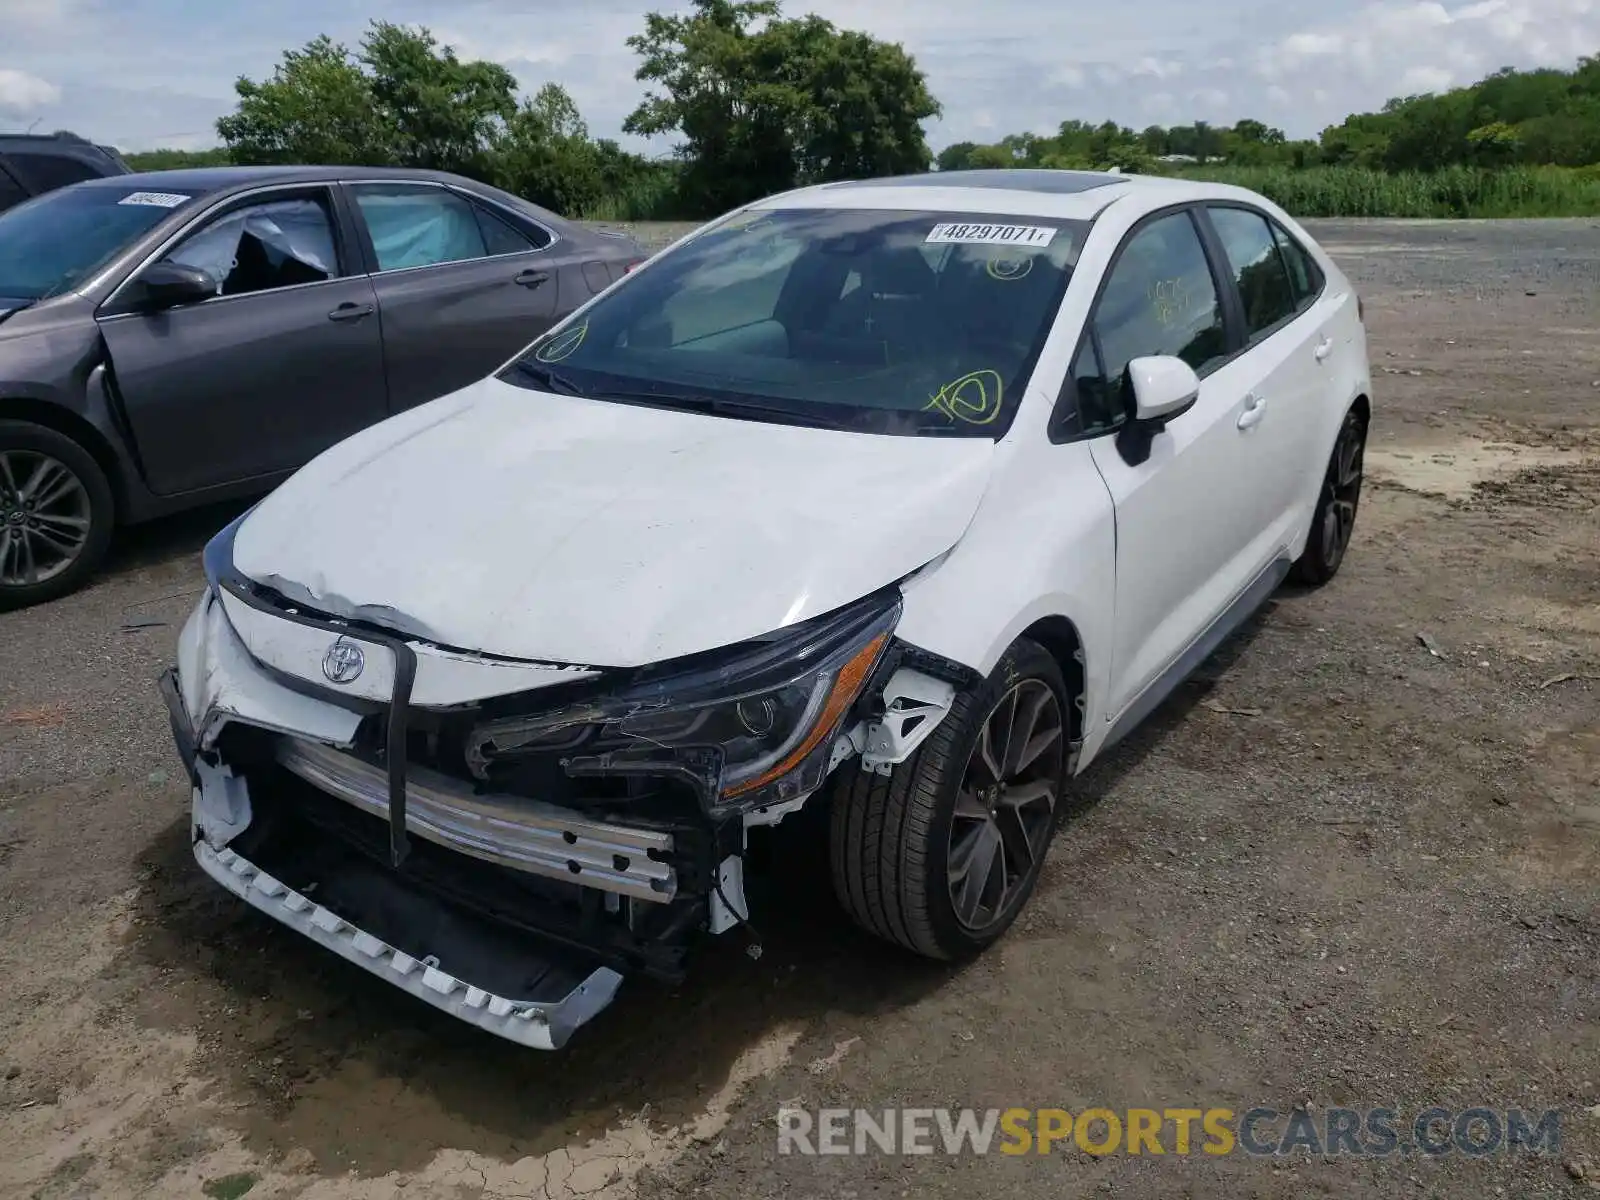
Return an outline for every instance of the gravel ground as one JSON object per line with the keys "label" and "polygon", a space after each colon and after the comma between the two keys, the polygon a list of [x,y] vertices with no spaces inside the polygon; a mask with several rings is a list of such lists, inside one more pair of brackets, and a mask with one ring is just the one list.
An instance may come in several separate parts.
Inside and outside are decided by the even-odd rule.
{"label": "gravel ground", "polygon": [[[759,962],[716,944],[677,992],[635,984],[561,1056],[525,1054],[438,1016],[240,907],[198,875],[185,848],[186,798],[153,682],[200,587],[199,546],[231,513],[215,509],[136,532],[87,592],[0,620],[0,1139],[0,1197],[243,1195],[300,1197],[963,1196],[1556,1196],[1587,1194],[1600,1172],[1600,287],[1600,221],[1522,223],[1312,223],[1363,290],[1379,376],[1367,495],[1345,571],[1320,593],[1283,593],[1133,738],[1088,774],[1026,918],[990,955],[953,972],[905,959],[842,927],[804,855],[785,870]],[[1048,1157],[778,1157],[776,1107],[1277,1108],[1557,1108],[1563,1116],[1559,1154],[1442,1158],[1095,1156],[1062,1147]],[[682,229],[648,227],[638,234],[657,246]]]}

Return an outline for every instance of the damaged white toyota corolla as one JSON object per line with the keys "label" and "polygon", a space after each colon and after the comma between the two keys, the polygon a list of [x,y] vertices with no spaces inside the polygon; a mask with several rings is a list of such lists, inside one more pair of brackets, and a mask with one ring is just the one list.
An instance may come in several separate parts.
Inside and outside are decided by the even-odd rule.
{"label": "damaged white toyota corolla", "polygon": [[626,972],[676,977],[694,940],[746,923],[746,835],[809,804],[829,805],[834,884],[845,909],[866,928],[921,955],[956,959],[1001,937],[1034,888],[1070,779],[1140,720],[1289,574],[1315,585],[1339,569],[1356,517],[1370,390],[1365,334],[1351,285],[1294,221],[1262,198],[1233,188],[1082,173],[1013,170],[826,185],[765,200],[698,231],[595,299],[489,380],[387,420],[326,452],[215,539],[204,555],[209,583],[164,682],[178,745],[194,780],[193,851],[207,873],[261,911],[438,1008],[525,1045],[554,1048],[608,1003]]}

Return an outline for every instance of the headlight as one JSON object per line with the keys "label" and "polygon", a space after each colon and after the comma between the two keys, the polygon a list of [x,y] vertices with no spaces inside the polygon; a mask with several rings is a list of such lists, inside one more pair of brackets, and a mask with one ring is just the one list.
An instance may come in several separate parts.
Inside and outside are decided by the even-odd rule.
{"label": "headlight", "polygon": [[232,573],[234,544],[240,527],[256,506],[252,505],[250,509],[238,516],[208,541],[203,552],[203,569],[208,582],[213,591],[220,591],[222,578]]}
{"label": "headlight", "polygon": [[723,656],[709,665],[682,667],[658,679],[645,679],[589,702],[537,716],[509,717],[479,725],[469,742],[468,759],[481,774],[502,757],[533,753],[660,749],[666,758],[679,749],[714,750],[722,766],[713,806],[756,804],[772,790],[782,799],[816,787],[834,734],[884,653],[900,612],[899,597],[874,599],[744,647],[733,660]]}

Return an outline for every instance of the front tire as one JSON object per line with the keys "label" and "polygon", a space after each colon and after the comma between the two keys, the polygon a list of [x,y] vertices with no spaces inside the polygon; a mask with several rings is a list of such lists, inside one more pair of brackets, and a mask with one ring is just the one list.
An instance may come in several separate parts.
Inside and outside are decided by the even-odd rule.
{"label": "front tire", "polygon": [[1291,581],[1305,585],[1319,586],[1331,580],[1342,565],[1352,537],[1361,492],[1367,419],[1358,408],[1352,408],[1346,415],[1329,462],[1312,520],[1306,548],[1291,570]]}
{"label": "front tire", "polygon": [[91,454],[70,437],[50,428],[23,421],[0,420],[0,611],[18,609],[62,596],[80,587],[98,567],[110,543],[115,520],[113,495],[105,474]]}
{"label": "front tire", "polygon": [[869,932],[932,959],[960,959],[977,953],[1000,938],[1014,921],[1035,888],[1055,827],[1066,776],[1069,700],[1060,667],[1048,652],[1032,641],[1018,640],[981,685],[959,694],[949,714],[911,758],[884,777],[851,766],[839,775],[832,800],[830,842],[835,889],[847,913]]}

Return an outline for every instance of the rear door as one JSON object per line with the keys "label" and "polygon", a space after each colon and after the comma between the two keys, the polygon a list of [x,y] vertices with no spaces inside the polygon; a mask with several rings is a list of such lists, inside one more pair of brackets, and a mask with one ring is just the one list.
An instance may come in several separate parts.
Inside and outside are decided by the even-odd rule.
{"label": "rear door", "polygon": [[384,183],[347,184],[353,207],[363,223],[381,317],[392,408],[397,412],[459,389],[484,378],[553,324],[561,304],[557,243],[552,233],[495,212],[459,191],[435,183]]}
{"label": "rear door", "polygon": [[1328,326],[1331,313],[1320,310],[1297,277],[1268,216],[1251,207],[1213,204],[1206,209],[1238,306],[1238,316],[1247,340],[1240,359],[1251,377],[1251,403],[1241,418],[1251,424],[1244,430],[1260,516],[1257,537],[1266,553],[1277,553],[1290,546],[1308,520],[1326,452],[1316,444],[1327,413],[1325,361],[1333,345]]}
{"label": "rear door", "polygon": [[298,467],[335,442],[385,417],[387,408],[382,342],[373,288],[346,243],[333,193],[326,186],[277,189],[222,203],[160,256],[207,271],[216,280],[218,295],[198,303],[156,312],[129,311],[132,280],[104,305],[97,318],[150,488],[163,496],[270,475]]}

